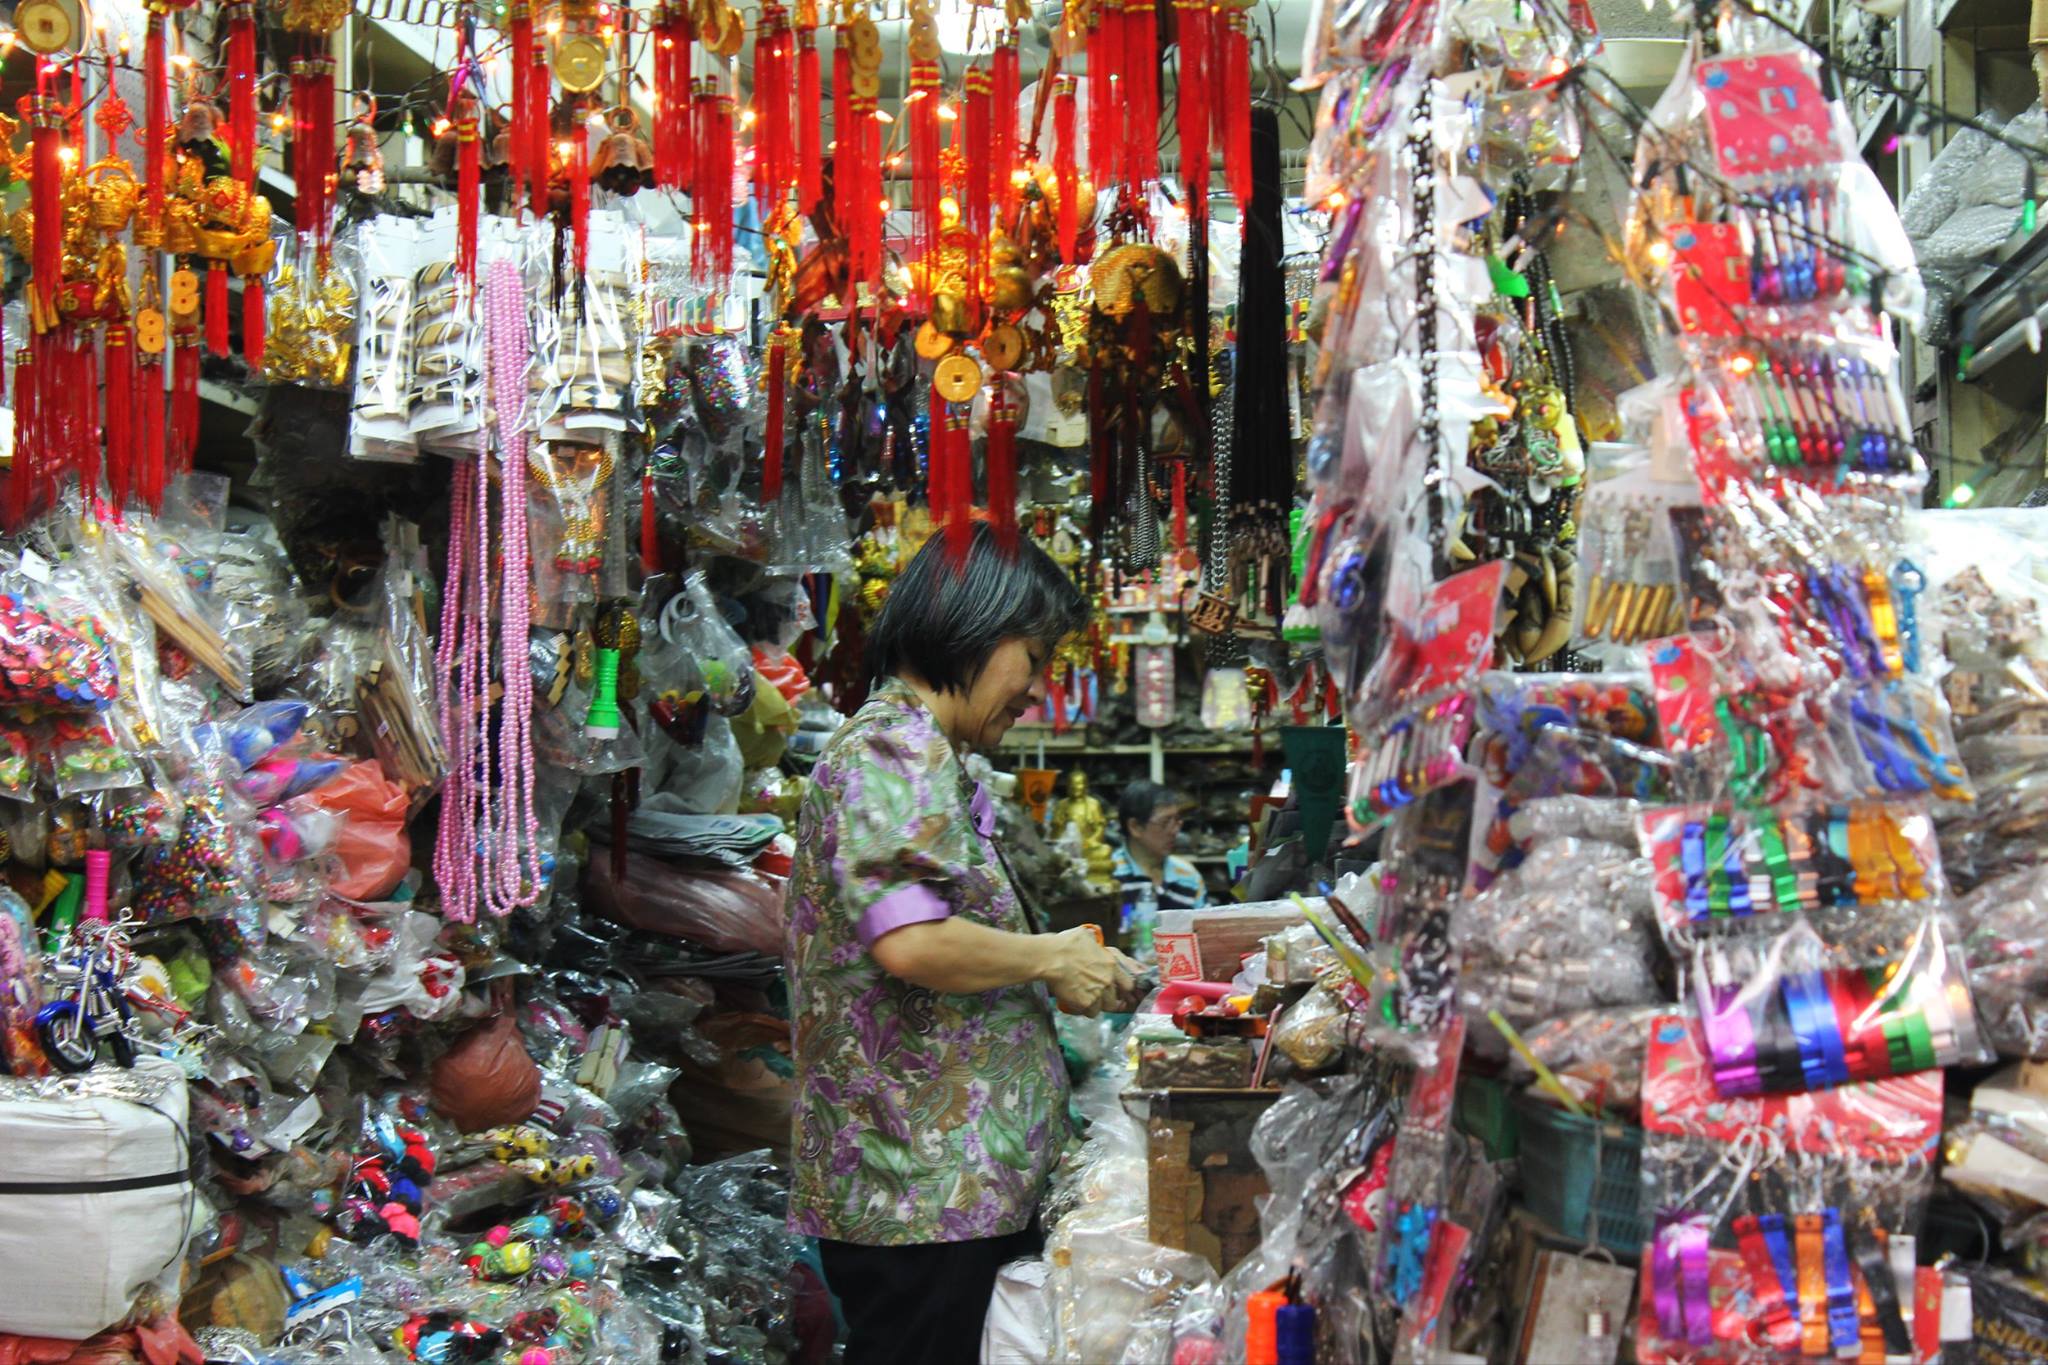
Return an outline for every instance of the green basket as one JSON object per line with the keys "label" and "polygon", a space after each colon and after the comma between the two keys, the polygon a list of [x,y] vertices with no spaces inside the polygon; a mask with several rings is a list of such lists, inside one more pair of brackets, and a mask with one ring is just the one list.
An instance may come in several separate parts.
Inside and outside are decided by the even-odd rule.
{"label": "green basket", "polygon": [[1511,1090],[1505,1083],[1492,1077],[1467,1075],[1459,1077],[1454,1099],[1453,1122],[1458,1131],[1480,1141],[1490,1162],[1515,1158],[1518,1150],[1518,1138],[1513,1111],[1510,1107]]}
{"label": "green basket", "polygon": [[1519,1131],[1519,1155],[1524,1204],[1528,1211],[1563,1237],[1594,1242],[1621,1258],[1636,1259],[1649,1234],[1641,1210],[1640,1171],[1644,1131],[1637,1125],[1614,1122],[1595,1122],[1517,1093],[1511,1101]]}

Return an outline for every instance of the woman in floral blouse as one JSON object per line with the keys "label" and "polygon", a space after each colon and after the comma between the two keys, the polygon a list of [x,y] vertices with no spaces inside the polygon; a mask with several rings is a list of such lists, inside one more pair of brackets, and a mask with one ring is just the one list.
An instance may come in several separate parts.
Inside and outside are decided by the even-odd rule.
{"label": "woman in floral blouse", "polygon": [[981,1327],[999,1267],[1038,1250],[1036,1205],[1067,1137],[1067,1086],[1050,1007],[1095,1014],[1130,990],[1135,966],[1083,930],[1034,934],[991,838],[995,817],[986,792],[964,773],[963,752],[993,749],[1017,718],[1041,699],[1046,664],[1059,642],[1085,624],[1085,600],[1057,566],[1029,542],[1009,550],[977,524],[963,564],[935,536],[898,579],[866,642],[875,692],[825,747],[799,817],[788,944],[796,1071],[790,1228],[819,1239],[825,1273],[851,1327],[845,1361],[956,1364],[977,1359]]}

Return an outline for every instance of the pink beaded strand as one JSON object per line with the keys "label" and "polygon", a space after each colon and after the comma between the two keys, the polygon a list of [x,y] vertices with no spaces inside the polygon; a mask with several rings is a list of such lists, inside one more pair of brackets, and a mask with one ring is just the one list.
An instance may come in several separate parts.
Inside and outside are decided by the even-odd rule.
{"label": "pink beaded strand", "polygon": [[473,724],[468,707],[468,676],[472,671],[466,648],[471,544],[474,534],[476,463],[457,463],[451,485],[450,528],[439,635],[436,643],[437,715],[451,768],[442,792],[433,868],[445,918],[468,923],[475,917],[476,897],[472,738]]}
{"label": "pink beaded strand", "polygon": [[525,480],[531,436],[527,420],[530,354],[525,292],[519,270],[510,259],[494,261],[486,285],[487,340],[491,357],[490,387],[494,408],[500,476],[502,531],[500,538],[500,658],[504,699],[499,731],[500,826],[494,831],[497,859],[486,867],[486,901],[499,916],[535,903],[543,889],[537,809],[534,801],[535,763],[532,738],[532,686],[528,663],[530,628],[530,557]]}

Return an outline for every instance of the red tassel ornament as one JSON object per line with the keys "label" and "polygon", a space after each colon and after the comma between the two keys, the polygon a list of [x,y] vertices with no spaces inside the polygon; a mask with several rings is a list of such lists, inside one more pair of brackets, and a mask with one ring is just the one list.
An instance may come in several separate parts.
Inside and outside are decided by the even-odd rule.
{"label": "red tassel ornament", "polygon": [[1151,0],[1127,0],[1123,44],[1124,80],[1119,84],[1125,118],[1125,170],[1127,194],[1135,199],[1144,186],[1158,178],[1159,68],[1156,19]]}
{"label": "red tassel ornament", "polygon": [[991,135],[989,141],[997,219],[1006,231],[1010,226],[1018,193],[1013,178],[1017,160],[1017,112],[1020,95],[1020,73],[1017,37],[1013,31],[1005,33],[994,53],[991,69]]}
{"label": "red tassel ornament", "polygon": [[589,247],[590,177],[589,134],[584,115],[580,108],[572,108],[573,119],[566,135],[565,160],[570,194],[571,229],[574,239],[574,268],[579,284],[587,276]]}
{"label": "red tassel ornament", "polygon": [[988,71],[978,67],[969,69],[965,77],[965,104],[963,157],[966,173],[964,220],[978,247],[969,253],[969,298],[977,308],[982,300],[988,255],[983,247],[991,235],[994,193],[994,178],[998,165],[992,146],[990,80]]}
{"label": "red tassel ornament", "polygon": [[967,429],[967,406],[948,403],[934,387],[930,397],[930,452],[928,456],[928,499],[934,520],[946,537],[947,553],[956,565],[964,563],[971,541],[971,515],[972,493],[971,449]]}
{"label": "red tassel ornament", "polygon": [[242,354],[245,360],[252,368],[261,366],[267,344],[266,331],[266,304],[263,278],[259,275],[243,276],[242,304],[243,322]]}
{"label": "red tassel ornament", "polygon": [[205,334],[207,350],[214,355],[227,355],[231,349],[228,292],[228,270],[224,261],[216,260],[209,263],[207,274],[205,312]]}
{"label": "red tassel ornament", "polygon": [[1123,62],[1123,35],[1126,27],[1121,0],[1104,0],[1097,14],[1098,23],[1091,31],[1087,49],[1087,69],[1089,85],[1089,164],[1091,177],[1099,193],[1118,181],[1123,171],[1123,118],[1119,96]]}
{"label": "red tassel ornament", "polygon": [[336,165],[334,105],[334,61],[324,53],[328,39],[320,38],[321,55],[290,63],[294,137],[295,216],[301,240],[313,243],[324,265],[330,245],[330,188]]}
{"label": "red tassel ornament", "polygon": [[31,257],[32,278],[30,298],[33,329],[45,333],[61,321],[57,303],[62,281],[63,116],[60,107],[52,98],[37,96],[30,103],[32,125],[30,202],[34,223]]}
{"label": "red tassel ornament", "polygon": [[254,185],[257,148],[257,88],[256,20],[254,0],[226,0],[221,7],[226,17],[227,98],[233,179],[247,186]]}
{"label": "red tassel ornament", "polygon": [[170,438],[165,463],[165,476],[190,472],[196,450],[199,421],[198,385],[200,358],[199,338],[189,331],[176,339],[173,350]]}
{"label": "red tassel ornament", "polygon": [[1055,82],[1053,102],[1054,134],[1056,145],[1054,165],[1058,197],[1057,214],[1057,232],[1062,263],[1071,266],[1077,263],[1078,215],[1078,174],[1074,146],[1076,118],[1074,77],[1060,75]]}
{"label": "red tassel ornament", "polygon": [[1016,441],[1019,410],[1010,400],[999,377],[991,390],[988,412],[988,431],[986,453],[988,508],[999,545],[1006,553],[1014,551],[1019,542],[1018,503],[1018,471]]}
{"label": "red tassel ornament", "polygon": [[1191,217],[1207,220],[1212,88],[1209,56],[1212,12],[1206,0],[1174,0],[1180,54],[1176,98],[1181,176],[1188,202],[1186,206]]}
{"label": "red tassel ornament", "polygon": [[1226,185],[1241,214],[1250,204],[1253,191],[1249,118],[1251,107],[1248,23],[1244,10],[1231,7],[1224,16],[1218,57],[1212,60],[1221,67],[1220,84],[1222,98],[1213,105],[1225,166]]}
{"label": "red tassel ornament", "polygon": [[689,189],[692,148],[691,88],[692,42],[687,5],[666,3],[657,10],[654,31],[654,152],[656,183],[667,190]]}
{"label": "red tassel ornament", "polygon": [[[910,68],[910,88],[904,107],[909,124],[912,195],[911,204],[916,221],[915,257],[930,270],[938,265],[943,177],[939,134],[940,70],[938,63],[913,61]],[[928,304],[930,291],[928,287],[923,292]]]}
{"label": "red tassel ornament", "polygon": [[523,123],[532,142],[526,157],[530,177],[529,206],[536,219],[545,219],[550,213],[555,148],[552,127],[552,72],[544,46],[535,44],[526,92],[529,103]]}
{"label": "red tassel ornament", "polygon": [[105,385],[106,481],[111,500],[117,509],[125,506],[134,492],[136,372],[132,331],[125,320],[109,321],[104,335]]}
{"label": "red tassel ornament", "polygon": [[70,332],[69,370],[71,387],[68,391],[72,407],[73,465],[81,488],[89,501],[99,496],[104,450],[104,436],[101,424],[101,390],[97,338],[87,329],[73,328]]}
{"label": "red tassel ornament", "polygon": [[722,279],[731,273],[733,254],[733,195],[734,161],[732,134],[734,102],[731,96],[718,91],[715,79],[698,83],[695,113],[697,135],[696,192],[693,198],[693,272],[699,280]]}
{"label": "red tassel ornament", "polygon": [[794,176],[790,106],[793,82],[793,50],[787,10],[777,4],[764,5],[756,30],[753,98],[755,159],[752,170],[755,203],[766,218],[772,218]]}
{"label": "red tassel ornament", "polygon": [[[507,28],[511,50],[511,91],[505,142],[505,165],[509,189],[508,202],[515,206],[526,201],[528,191],[532,137],[526,126],[529,115],[529,92],[534,50],[534,29],[531,7],[523,0],[513,0],[507,10]],[[655,51],[656,100],[659,111],[662,67],[660,45],[657,40]],[[659,148],[657,144],[657,169],[659,165]]]}
{"label": "red tassel ornament", "polygon": [[855,204],[856,168],[861,142],[852,112],[852,66],[848,31],[845,25],[836,30],[832,72],[832,109],[834,118],[832,216],[839,232],[848,242],[851,280],[860,278],[857,268],[852,265],[852,234]]}
{"label": "red tassel ornament", "polygon": [[136,447],[137,461],[134,477],[135,498],[153,511],[160,511],[166,484],[166,395],[162,362],[157,357],[145,357],[138,370],[138,414]]}
{"label": "red tassel ornament", "polygon": [[822,102],[820,61],[816,48],[816,36],[813,28],[807,27],[799,32],[797,40],[797,102],[796,121],[799,137],[796,155],[798,210],[807,216],[815,209],[822,194],[822,130],[825,114]]}
{"label": "red tassel ornament", "polygon": [[145,156],[144,179],[145,218],[152,224],[162,225],[166,190],[166,160],[171,129],[168,103],[166,35],[167,19],[162,12],[152,12],[147,19],[144,58],[144,118],[141,133]]}
{"label": "red tassel ornament", "polygon": [[478,101],[472,93],[460,91],[453,102],[454,128],[457,141],[458,215],[458,275],[473,294],[476,286],[481,204],[481,136]]}

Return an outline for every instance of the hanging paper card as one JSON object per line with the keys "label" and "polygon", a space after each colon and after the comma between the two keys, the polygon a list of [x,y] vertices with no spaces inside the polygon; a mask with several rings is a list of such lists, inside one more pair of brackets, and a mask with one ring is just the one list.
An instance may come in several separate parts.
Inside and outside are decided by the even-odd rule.
{"label": "hanging paper card", "polygon": [[1726,175],[1749,177],[1827,164],[1840,158],[1832,137],[1829,107],[1820,90],[1812,58],[1806,54],[1776,53],[1766,55],[1724,58],[1700,63],[1696,77],[1706,103],[1707,118],[1719,167]]}
{"label": "hanging paper card", "polygon": [[1674,303],[1681,328],[1690,335],[1733,336],[1743,333],[1732,310],[1750,299],[1749,259],[1736,224],[1688,222],[1670,229],[1669,240],[1674,252],[1672,271]]}
{"label": "hanging paper card", "polygon": [[1712,741],[1716,732],[1712,665],[1699,650],[1693,637],[1686,635],[1651,642],[1645,649],[1654,688],[1660,727],[1672,752],[1684,752]]}

